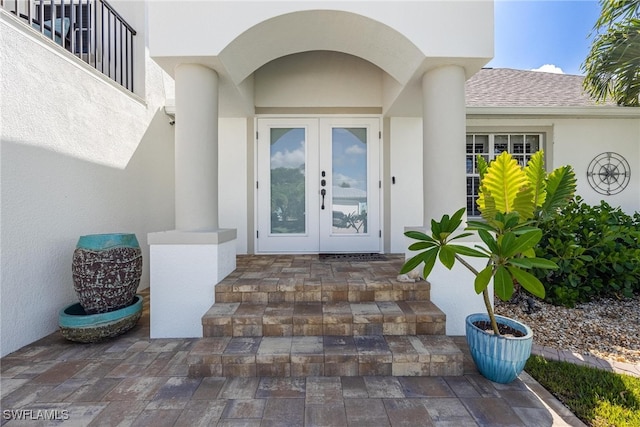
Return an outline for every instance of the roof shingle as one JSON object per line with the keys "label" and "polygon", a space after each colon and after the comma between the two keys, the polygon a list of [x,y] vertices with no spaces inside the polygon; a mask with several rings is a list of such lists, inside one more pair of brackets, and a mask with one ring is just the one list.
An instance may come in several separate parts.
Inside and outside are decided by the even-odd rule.
{"label": "roof shingle", "polygon": [[466,107],[583,107],[603,105],[616,105],[612,102],[607,102],[603,104],[596,103],[583,89],[583,76],[530,71],[500,68],[486,68],[479,71],[466,82]]}

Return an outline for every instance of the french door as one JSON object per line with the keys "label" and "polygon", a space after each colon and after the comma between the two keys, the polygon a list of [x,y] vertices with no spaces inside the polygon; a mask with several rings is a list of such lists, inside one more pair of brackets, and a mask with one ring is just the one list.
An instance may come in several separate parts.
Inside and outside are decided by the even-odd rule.
{"label": "french door", "polygon": [[381,248],[380,227],[380,140],[379,136],[380,122],[377,118],[280,118],[276,119],[258,119],[257,168],[257,220],[256,247],[258,252],[306,253],[379,252]]}

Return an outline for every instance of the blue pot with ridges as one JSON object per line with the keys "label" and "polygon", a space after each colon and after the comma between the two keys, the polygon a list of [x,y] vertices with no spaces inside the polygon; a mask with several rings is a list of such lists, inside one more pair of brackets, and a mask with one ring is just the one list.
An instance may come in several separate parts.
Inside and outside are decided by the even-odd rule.
{"label": "blue pot with ridges", "polygon": [[506,317],[496,315],[497,324],[503,324],[521,332],[524,336],[518,337],[495,335],[492,331],[488,332],[474,325],[474,322],[489,322],[489,315],[482,313],[467,315],[466,322],[466,336],[471,355],[480,373],[488,379],[495,382],[506,384],[515,380],[522,371],[531,353],[533,332],[527,325]]}

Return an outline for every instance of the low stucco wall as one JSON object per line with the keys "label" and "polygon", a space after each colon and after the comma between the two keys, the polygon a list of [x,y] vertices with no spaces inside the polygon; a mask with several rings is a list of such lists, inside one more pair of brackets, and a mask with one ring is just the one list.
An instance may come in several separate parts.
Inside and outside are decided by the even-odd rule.
{"label": "low stucco wall", "polygon": [[142,98],[126,93],[27,28],[21,29],[11,17],[1,14],[0,30],[2,134],[1,179],[1,356],[6,355],[56,330],[58,310],[77,299],[73,290],[71,271],[72,254],[79,235],[112,232],[135,232],[142,248],[145,266],[140,289],[149,286],[147,233],[172,228],[174,224],[174,190],[173,130],[161,108],[164,103],[163,85],[164,73],[151,61],[147,60]]}

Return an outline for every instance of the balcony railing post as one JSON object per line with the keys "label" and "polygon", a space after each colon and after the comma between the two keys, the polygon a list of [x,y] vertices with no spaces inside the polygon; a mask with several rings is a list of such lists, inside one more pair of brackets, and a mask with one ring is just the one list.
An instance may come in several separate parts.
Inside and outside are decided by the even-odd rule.
{"label": "balcony railing post", "polygon": [[41,34],[44,34],[44,0],[39,0],[39,4],[38,19],[39,20],[40,30]]}
{"label": "balcony railing post", "polygon": [[70,0],[70,25],[69,29],[70,33],[70,46],[71,52],[76,53],[76,33],[77,25],[76,21],[77,19],[76,14],[76,10],[74,0]]}

